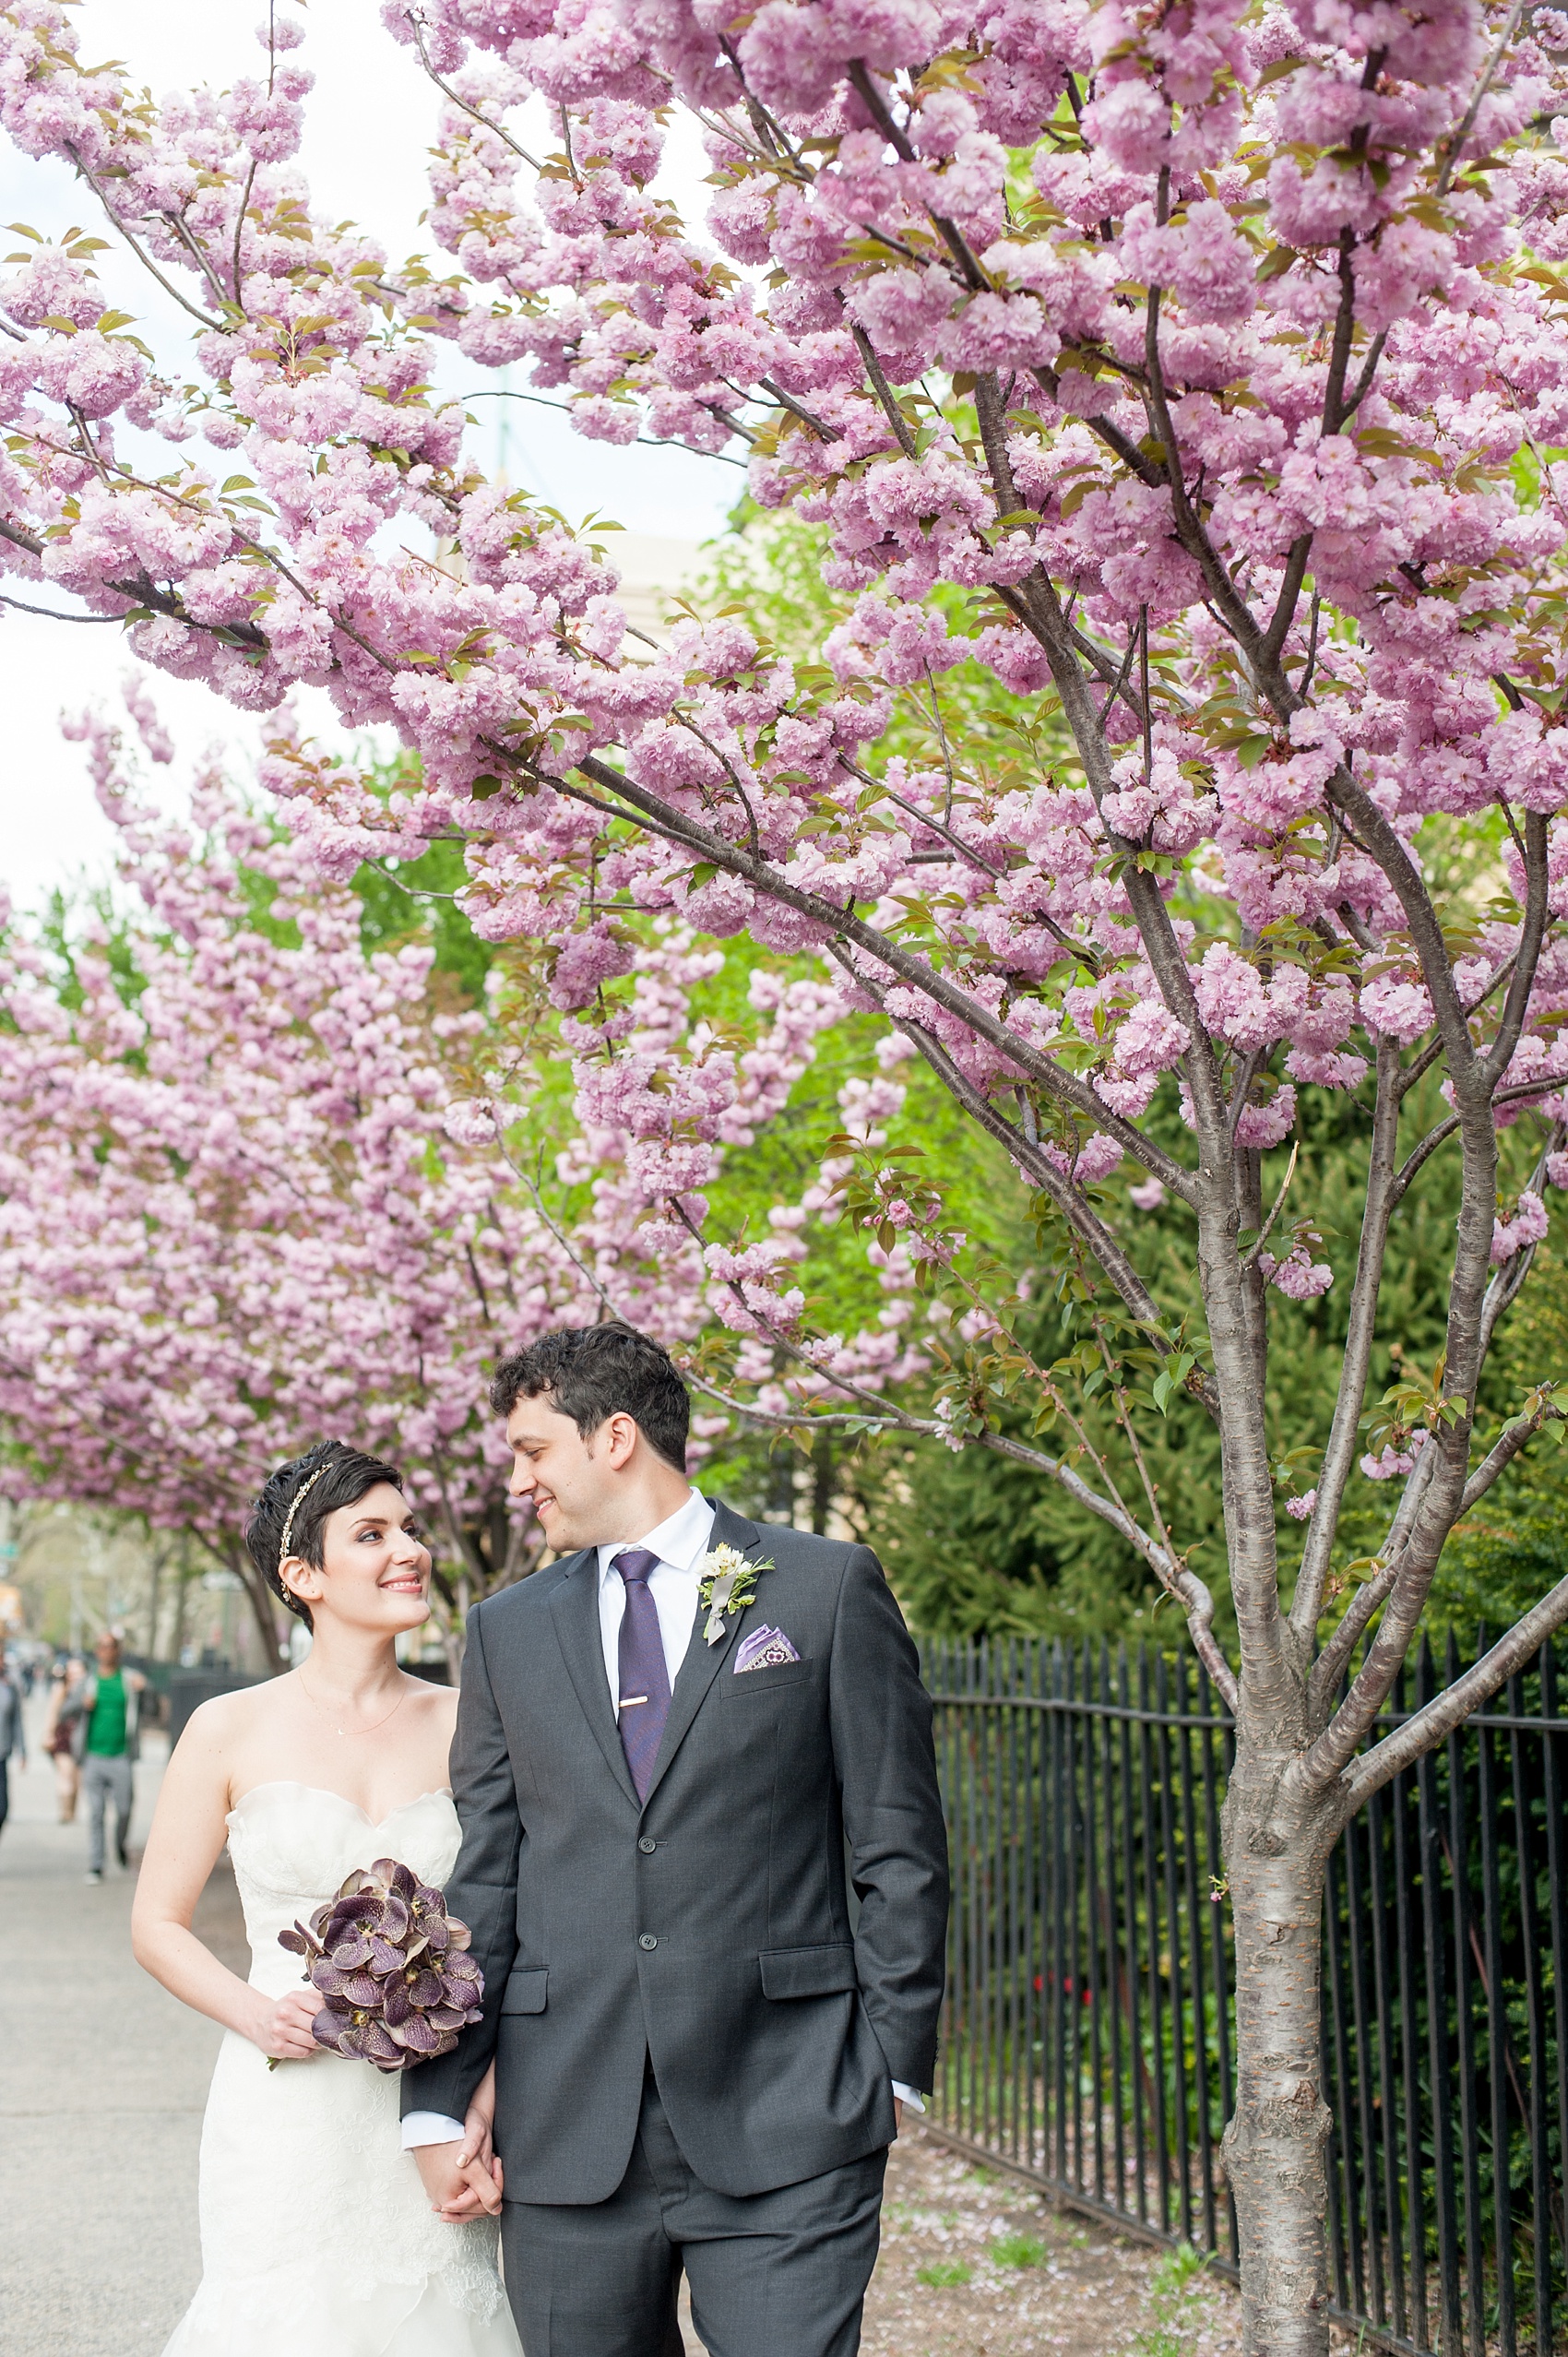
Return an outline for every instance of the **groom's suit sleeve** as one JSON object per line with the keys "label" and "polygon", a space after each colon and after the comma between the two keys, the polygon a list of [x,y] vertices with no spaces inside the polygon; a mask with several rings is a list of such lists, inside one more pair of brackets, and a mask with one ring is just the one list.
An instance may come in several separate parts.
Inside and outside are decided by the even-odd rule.
{"label": "groom's suit sleeve", "polygon": [[852,1548],[840,1592],[832,1644],[830,1702],[832,1735],[851,1882],[861,1903],[855,1936],[856,1970],[861,1998],[894,2081],[929,2092],[933,2084],[938,2023],[944,1984],[948,1884],[947,1843],[934,1757],[932,1705],[920,1679],[918,1655],[875,1556],[868,1548]]}
{"label": "groom's suit sleeve", "polygon": [[472,1935],[470,1952],[485,1976],[482,2019],[462,2032],[454,2052],[403,2072],[401,2112],[445,2114],[460,2123],[494,2053],[501,2006],[515,1957],[518,1855],[523,1831],[510,1755],[491,1681],[480,1604],[470,1613],[451,1766],[454,1798],[463,1830],[462,1849],[445,1893],[449,1912],[469,1925]]}

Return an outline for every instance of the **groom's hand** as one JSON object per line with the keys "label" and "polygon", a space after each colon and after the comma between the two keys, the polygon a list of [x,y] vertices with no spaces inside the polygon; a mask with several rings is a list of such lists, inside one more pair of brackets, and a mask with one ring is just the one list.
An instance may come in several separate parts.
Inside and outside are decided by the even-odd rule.
{"label": "groom's hand", "polygon": [[490,2165],[474,2149],[479,2139],[468,2136],[457,2141],[416,2147],[415,2157],[422,2182],[435,2213],[449,2222],[461,2222],[483,2213],[498,2215],[502,2206],[501,2190]]}

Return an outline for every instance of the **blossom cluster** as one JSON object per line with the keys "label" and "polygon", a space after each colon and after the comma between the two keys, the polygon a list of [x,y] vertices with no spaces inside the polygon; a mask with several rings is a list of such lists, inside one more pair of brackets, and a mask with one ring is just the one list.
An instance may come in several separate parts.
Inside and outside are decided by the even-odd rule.
{"label": "blossom cluster", "polygon": [[[346,1435],[401,1464],[450,1581],[473,1574],[465,1542],[505,1505],[507,1450],[481,1403],[490,1362],[558,1319],[594,1315],[591,1294],[532,1208],[516,1203],[498,1149],[454,1145],[448,1111],[467,1077],[484,1019],[444,987],[425,944],[364,954],[354,895],[322,884],[303,851],[211,774],[197,783],[190,827],[164,822],[142,799],[118,733],[99,720],[83,725],[101,803],[119,834],[121,890],[141,905],[85,915],[69,936],[69,974],[31,927],[11,921],[1,946],[0,1402],[11,1445],[4,1480],[17,1493],[98,1501],[169,1526],[191,1525],[232,1559],[244,1506],[277,1462],[327,1434]],[[143,689],[132,696],[160,743]]]}

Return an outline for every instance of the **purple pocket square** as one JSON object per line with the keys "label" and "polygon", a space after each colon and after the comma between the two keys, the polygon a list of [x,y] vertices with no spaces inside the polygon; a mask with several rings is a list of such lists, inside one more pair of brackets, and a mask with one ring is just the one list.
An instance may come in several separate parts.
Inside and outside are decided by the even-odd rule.
{"label": "purple pocket square", "polygon": [[780,1629],[760,1626],[748,1634],[738,1648],[733,1671],[737,1674],[759,1668],[778,1666],[799,1661],[801,1657],[789,1637]]}

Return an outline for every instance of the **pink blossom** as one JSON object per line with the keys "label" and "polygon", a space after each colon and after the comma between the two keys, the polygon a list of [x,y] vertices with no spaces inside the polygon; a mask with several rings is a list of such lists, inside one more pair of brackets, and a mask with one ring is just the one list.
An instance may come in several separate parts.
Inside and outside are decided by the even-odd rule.
{"label": "pink blossom", "polygon": [[487,1100],[458,1101],[449,1103],[443,1115],[443,1125],[447,1136],[460,1146],[483,1147],[493,1144],[497,1131],[493,1109]]}
{"label": "pink blossom", "polygon": [[1523,1250],[1545,1240],[1550,1231],[1549,1218],[1540,1196],[1529,1188],[1520,1193],[1514,1217],[1507,1221],[1498,1219],[1494,1223],[1491,1257],[1493,1264],[1501,1264]]}
{"label": "pink blossom", "polygon": [[1253,255],[1221,203],[1206,199],[1188,207],[1180,221],[1157,228],[1150,206],[1134,206],[1126,216],[1123,249],[1126,267],[1138,277],[1170,290],[1192,319],[1229,323],[1246,317],[1253,308],[1256,293]]}
{"label": "pink blossom", "polygon": [[1300,1301],[1315,1298],[1329,1290],[1333,1282],[1333,1269],[1327,1263],[1313,1261],[1305,1244],[1297,1244],[1283,1261],[1277,1261],[1267,1253],[1259,1254],[1259,1265],[1270,1282],[1289,1298]]}
{"label": "pink blossom", "polygon": [[1390,1446],[1385,1446],[1378,1455],[1363,1454],[1359,1461],[1360,1470],[1367,1479],[1382,1482],[1408,1475],[1413,1470],[1417,1453],[1415,1439],[1424,1438],[1424,1434],[1415,1436],[1409,1448],[1404,1451],[1396,1451]]}
{"label": "pink blossom", "polygon": [[1430,997],[1423,984],[1387,975],[1363,984],[1360,999],[1362,1019],[1370,1028],[1408,1044],[1430,1028],[1434,1018]]}

